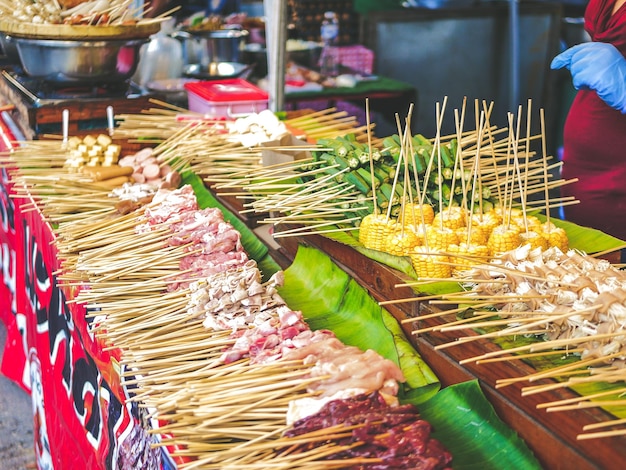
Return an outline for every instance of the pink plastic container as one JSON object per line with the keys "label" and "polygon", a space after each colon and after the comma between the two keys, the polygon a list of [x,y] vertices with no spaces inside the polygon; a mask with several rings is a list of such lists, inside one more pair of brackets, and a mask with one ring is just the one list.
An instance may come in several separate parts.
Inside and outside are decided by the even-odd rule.
{"label": "pink plastic container", "polygon": [[234,78],[222,80],[190,82],[184,85],[188,95],[188,106],[190,111],[214,116],[229,117],[237,117],[259,112],[268,108],[269,97],[267,93],[246,80]]}

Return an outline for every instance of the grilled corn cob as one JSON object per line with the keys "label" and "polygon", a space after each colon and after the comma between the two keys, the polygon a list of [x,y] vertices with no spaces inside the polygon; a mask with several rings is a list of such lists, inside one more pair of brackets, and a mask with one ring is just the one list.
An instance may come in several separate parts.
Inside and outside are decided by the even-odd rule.
{"label": "grilled corn cob", "polygon": [[432,224],[435,214],[432,206],[427,204],[411,203],[406,203],[399,217],[399,222],[405,226],[418,226],[424,224]]}
{"label": "grilled corn cob", "polygon": [[436,214],[432,223],[432,225],[442,225],[449,228],[453,230],[457,229],[466,225],[466,213],[462,208],[458,207],[451,207],[443,210],[443,211]]}
{"label": "grilled corn cob", "polygon": [[449,263],[449,257],[443,255],[437,254],[437,252],[424,246],[416,246],[410,256],[411,262],[419,278],[449,278],[451,275],[451,267]]}
{"label": "grilled corn cob", "polygon": [[558,248],[564,253],[569,249],[569,242],[566,231],[562,228],[556,226],[552,223],[545,222],[547,223],[542,224],[540,233],[547,241],[549,247],[554,246]]}
{"label": "grilled corn cob", "polygon": [[530,244],[531,249],[540,248],[545,251],[548,247],[548,241],[541,233],[534,230],[528,230],[527,232],[523,231],[520,233],[521,245]]}
{"label": "grilled corn cob", "polygon": [[525,216],[516,216],[511,218],[511,224],[517,225],[522,231],[527,229],[535,231],[539,231],[538,229],[541,225],[541,221],[537,217],[533,216]]}
{"label": "grilled corn cob", "polygon": [[374,249],[380,251],[385,251],[385,247],[389,235],[395,233],[397,224],[394,220],[388,218],[384,215],[380,214],[369,214],[363,218],[359,228],[359,241],[367,248]]}
{"label": "grilled corn cob", "polygon": [[436,225],[430,225],[426,231],[426,242],[429,248],[439,251],[447,251],[449,245],[459,243],[458,237],[455,231],[447,227],[443,227]]}
{"label": "grilled corn cob", "polygon": [[423,236],[421,237],[410,227],[401,227],[398,223],[393,231],[388,234],[383,251],[396,256],[408,256],[414,247],[423,243]]}
{"label": "grilled corn cob", "polygon": [[501,224],[493,229],[487,243],[490,255],[495,256],[508,251],[515,249],[521,244],[520,231],[519,227],[512,224],[510,225],[503,225]]}
{"label": "grilled corn cob", "polygon": [[473,266],[488,261],[489,253],[489,248],[485,245],[462,243],[450,245],[448,250],[450,253],[450,259],[455,265],[452,270],[453,275],[469,269]]}
{"label": "grilled corn cob", "polygon": [[523,217],[523,211],[518,208],[510,208],[507,210],[505,210],[501,207],[497,207],[492,210],[504,220],[509,220],[513,219],[517,217]]}
{"label": "grilled corn cob", "polygon": [[[473,214],[471,217],[471,225],[472,233],[476,232],[482,234],[485,240],[481,244],[486,244],[493,229],[502,223],[502,218],[496,213],[492,211],[484,214]],[[472,242],[478,242],[473,240],[472,240]]]}
{"label": "grilled corn cob", "polygon": [[478,213],[472,215],[472,224],[476,223],[477,224],[481,225],[483,224],[491,227],[490,232],[494,228],[502,223],[503,219],[496,208],[483,214]]}
{"label": "grilled corn cob", "polygon": [[472,244],[482,245],[486,245],[491,229],[486,232],[485,228],[480,226],[476,227],[472,224],[471,233],[468,226],[461,227],[455,230],[460,243],[461,242],[468,243],[468,234],[469,236],[469,243]]}

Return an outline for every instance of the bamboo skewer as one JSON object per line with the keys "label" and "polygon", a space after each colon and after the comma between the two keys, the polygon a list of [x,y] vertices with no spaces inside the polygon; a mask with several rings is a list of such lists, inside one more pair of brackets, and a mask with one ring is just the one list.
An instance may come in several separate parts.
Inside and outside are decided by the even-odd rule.
{"label": "bamboo skewer", "polygon": [[[59,232],[59,248],[69,257],[65,269],[80,265],[79,279],[85,279],[93,290],[81,292],[74,301],[101,310],[88,315],[102,321],[91,330],[113,348],[124,348],[121,364],[129,368],[124,374],[124,384],[137,386],[138,394],[133,400],[141,401],[153,416],[170,420],[159,432],[171,430],[175,437],[162,441],[159,445],[184,443],[187,448],[180,454],[199,458],[188,467],[220,468],[225,461],[234,468],[291,468],[309,461],[312,468],[346,465],[345,461],[335,463],[317,462],[322,452],[337,453],[337,446],[318,448],[315,453],[277,456],[272,451],[285,427],[280,419],[290,399],[307,395],[302,389],[301,377],[307,373],[293,364],[276,367],[270,375],[248,361],[225,365],[219,359],[223,350],[235,342],[227,333],[206,332],[201,311],[191,318],[187,311],[184,296],[163,294],[178,268],[177,251],[159,247],[169,234],[166,228],[147,237],[143,246],[132,246],[132,227],[140,220],[135,216],[114,224],[108,221],[93,231],[90,223],[81,225],[70,216],[56,215],[70,210],[75,201],[64,203],[63,195],[75,191],[68,182],[66,190],[46,199],[46,212],[65,222]],[[474,169],[475,187],[492,180],[494,189],[509,191],[509,208],[514,205],[513,198],[519,196],[522,205],[530,190],[550,189],[545,177],[545,150],[543,165],[531,165],[529,148],[532,138],[527,130],[524,146],[510,127],[509,138],[499,142],[492,141],[500,132],[489,125],[490,111],[477,112],[477,130],[464,132],[457,124],[457,134],[467,145],[459,143],[458,158],[466,157]],[[204,131],[210,133],[212,124],[194,124],[194,128],[177,125],[177,132],[156,151],[164,164],[179,155],[186,165],[204,169],[214,165],[215,171],[205,181],[222,181],[214,186],[237,188],[238,181],[227,181],[234,173],[236,180],[262,176],[272,181],[249,186],[255,191],[273,191],[296,173],[295,166],[286,165],[268,170],[258,168],[258,152],[238,150],[230,157],[216,149],[226,144],[211,135],[210,150],[204,153],[199,135]],[[349,217],[334,220],[341,213],[328,202],[345,188],[333,189],[329,180],[299,194],[291,185],[280,189],[280,196],[247,206],[255,210],[289,208],[293,216],[274,215],[265,222],[275,224],[295,222],[305,227],[280,232],[300,236],[337,230],[331,226],[358,219]],[[450,331],[488,326],[497,327],[508,322],[525,322],[524,329],[544,325],[548,317],[538,319],[527,312],[527,318],[486,321],[497,312],[477,311],[475,316],[416,331]],[[515,189],[511,178],[499,171],[488,172],[482,151],[490,152],[494,161],[498,152],[506,150],[508,162],[509,145],[519,184],[522,175],[520,159],[524,158],[523,184]],[[474,308],[489,307],[495,302],[512,302],[519,298],[466,298],[460,292],[444,296],[414,298],[418,301],[433,300],[433,305],[459,300]],[[412,155],[409,118],[407,121],[402,140],[405,182],[408,182],[408,155]],[[468,309],[464,307],[420,316],[410,321],[444,317]],[[472,282],[468,279],[426,278],[405,286],[416,287],[426,282]],[[174,121],[173,113],[154,111],[148,122]],[[139,258],[145,258],[150,270],[129,267]],[[235,444],[220,442],[220,433],[246,442]],[[442,111],[438,115],[437,148],[441,142]],[[495,356],[476,360],[486,363],[511,359]],[[138,292],[148,293],[149,305],[142,305]],[[371,164],[371,129],[368,116],[367,133]],[[512,359],[531,358],[542,353],[528,352]],[[98,216],[84,205],[80,215]],[[542,354],[563,354],[582,350],[576,349]],[[243,406],[232,401],[241,397],[248,399]],[[184,144],[188,148],[179,154],[173,149]],[[28,183],[45,184],[45,180],[33,178]],[[316,209],[318,219],[303,212]],[[503,334],[522,334],[513,327]],[[114,235],[122,239],[106,246]],[[270,377],[286,379],[275,385]],[[504,268],[495,268],[503,274],[513,274]],[[281,171],[294,171],[289,177],[281,175]],[[195,397],[185,394],[193,386]],[[67,273],[68,285],[73,282],[72,274]],[[540,171],[545,179],[539,189]],[[182,335],[189,341],[181,347]],[[345,194],[345,202],[356,194]],[[505,284],[506,280],[484,281]],[[551,203],[546,191],[546,208]],[[117,276],[106,274],[117,269]],[[563,376],[571,371],[559,370]],[[209,410],[211,403],[219,409]]]}

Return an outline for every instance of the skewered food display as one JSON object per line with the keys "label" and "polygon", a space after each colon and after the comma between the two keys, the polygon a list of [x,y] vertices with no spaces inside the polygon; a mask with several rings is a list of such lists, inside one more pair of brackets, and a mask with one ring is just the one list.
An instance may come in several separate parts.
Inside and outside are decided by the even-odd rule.
{"label": "skewered food display", "polygon": [[[374,392],[381,393],[383,409],[392,417],[398,409],[397,393],[405,375],[396,363],[371,350],[365,351],[342,343],[329,330],[311,331],[300,312],[291,310],[275,290],[281,279],[280,272],[265,283],[260,270],[243,249],[239,232],[224,219],[220,210],[213,208],[200,209],[191,186],[145,192],[145,185],[127,183],[112,192],[83,183],[87,170],[100,171],[133,167],[92,165],[83,160],[82,172],[68,166],[68,154],[82,146],[91,148],[105,137],[89,137],[61,142],[27,142],[3,158],[3,167],[23,166],[23,172],[12,170],[13,181],[35,196],[57,231],[56,243],[62,268],[57,280],[76,295],[74,300],[93,312],[93,334],[122,351],[121,364],[128,369],[127,379],[143,402],[153,404],[163,427],[152,430],[157,435],[176,427],[176,417],[156,403],[161,400],[153,387],[155,376],[142,366],[150,341],[124,340],[124,324],[140,322],[133,330],[162,342],[157,331],[168,324],[191,328],[215,344],[212,365],[203,378],[199,370],[194,375],[199,384],[215,386],[210,405],[202,413],[206,419],[219,395],[220,381],[211,381],[213,375],[245,378],[238,391],[259,400],[260,395],[251,388],[247,391],[246,376],[272,387],[265,412],[260,408],[258,418],[239,413],[235,434],[225,429],[231,424],[226,416],[221,420],[225,430],[214,437],[216,441],[233,440],[222,452],[210,454],[210,460],[227,461],[238,455],[237,446],[256,433],[256,441],[276,441],[281,431],[289,428],[288,413],[293,421],[314,415],[322,406],[339,398],[360,397]],[[361,427],[380,434],[369,437],[370,455],[365,460],[356,453],[346,454],[342,440],[328,436],[319,466],[326,467],[327,458],[340,463],[332,466],[360,465],[364,463],[383,465],[381,455],[371,453],[379,439],[385,439],[385,428],[353,423],[350,427]],[[145,302],[147,291],[167,301],[160,307],[145,312],[149,319],[121,291],[116,295],[110,282],[137,292],[152,284],[141,296]],[[197,444],[182,430],[172,432],[173,438],[184,441],[186,450],[180,455],[202,457],[205,444],[213,439],[203,434]],[[420,432],[428,441],[423,459],[441,459],[434,468],[445,468],[452,457],[437,441]],[[74,207],[59,210],[62,200],[78,192],[101,207],[92,213],[93,205],[77,203]],[[409,422],[419,420],[414,407],[403,407],[401,415],[409,421],[396,430],[398,436],[409,431]],[[291,463],[288,468],[298,468],[299,453],[292,451],[275,457]],[[142,149],[146,160],[169,146],[167,142],[161,149]],[[130,210],[119,211],[122,202],[129,200],[136,203]],[[137,250],[123,248],[128,237],[135,240]],[[299,437],[298,442],[317,442],[314,438]],[[51,175],[57,181],[53,191],[49,185]],[[417,449],[409,453],[417,458],[423,450]],[[203,356],[197,364],[203,370],[205,361]],[[21,159],[35,150],[38,156]],[[287,375],[293,378],[284,383],[280,378]],[[352,449],[364,444],[352,442]],[[132,344],[141,345],[134,353]],[[147,380],[136,380],[145,373]],[[133,194],[131,187],[142,188]],[[395,446],[387,437],[387,446]]]}
{"label": "skewered food display", "polygon": [[[556,337],[559,342],[578,327],[575,337],[590,330],[587,315],[610,324],[623,316],[615,300],[600,293],[622,279],[601,261],[594,267],[608,284],[594,288],[547,274],[568,269],[555,264],[586,257],[568,250],[566,236],[554,224],[534,219],[530,207],[549,209],[572,201],[543,199],[533,203],[527,198],[534,190],[539,196],[565,182],[550,182],[545,155],[531,162],[530,140],[515,136],[514,125],[506,130],[491,129],[484,114],[478,131],[431,139],[401,131],[391,138],[366,144],[362,134],[328,138],[311,145],[313,158],[262,168],[261,149],[244,146],[220,124],[199,118],[169,129],[167,138],[132,155],[118,155],[117,165],[136,180],[110,190],[85,182],[86,172],[69,171],[68,152],[59,142],[26,143],[1,163],[6,169],[21,161],[25,172],[10,173],[20,193],[33,195],[46,218],[53,223],[62,270],[58,272],[60,283],[75,295],[71,301],[86,306],[94,335],[110,348],[119,348],[122,383],[133,390],[131,399],[148,408],[155,427],[149,431],[163,438],[156,446],[173,447],[172,455],[182,459],[181,468],[224,468],[226,464],[244,466],[270,464],[283,468],[450,468],[452,455],[431,433],[432,428],[413,405],[400,404],[406,377],[401,365],[375,351],[349,346],[328,329],[311,330],[302,312],[292,309],[279,293],[283,282],[281,270],[265,272],[244,247],[240,231],[218,209],[201,206],[188,182],[190,167],[220,189],[237,187],[251,210],[270,214],[266,223],[304,226],[277,232],[277,236],[354,233],[353,243],[400,258],[408,258],[420,282],[460,282],[463,292],[438,299],[475,306],[490,302],[489,315],[518,334]],[[614,342],[592,343],[584,359],[599,360],[616,347]],[[179,178],[164,184],[150,184],[158,170],[171,169]],[[553,306],[561,298],[582,307],[572,316]],[[558,286],[585,292],[584,301],[559,290]],[[499,326],[467,322],[467,329]],[[496,144],[492,136],[508,132],[508,136]],[[72,149],[87,144],[70,139]],[[581,273],[591,262],[580,260]],[[558,287],[552,295],[540,289]],[[173,118],[164,115],[152,122]]]}
{"label": "skewered food display", "polygon": [[[548,378],[561,378],[555,383],[532,385],[522,388],[522,393],[529,395],[564,387],[576,389],[582,385],[622,383],[626,378],[623,371],[624,343],[624,273],[606,260],[595,258],[572,248],[564,252],[555,246],[546,250],[526,244],[483,263],[478,263],[458,277],[466,291],[440,296],[440,301],[465,305],[471,313],[456,319],[420,329],[419,333],[443,331],[469,333],[441,347],[460,346],[468,342],[488,338],[495,341],[518,336],[528,339],[523,345],[495,350],[463,361],[484,364],[500,361],[532,360],[539,357],[565,358],[527,376],[502,378],[498,382],[499,386]],[[588,407],[603,407],[618,413],[624,403],[620,396],[622,386],[611,385],[593,401],[585,395],[559,403],[546,403],[542,407],[554,412]],[[587,439],[623,435],[626,431],[620,428],[604,431],[600,429],[621,424],[622,420],[616,418],[601,425],[587,427],[578,438]],[[466,309],[455,309],[449,313],[457,313]],[[449,311],[443,310],[440,315],[445,316]],[[419,318],[406,320],[415,323]]]}
{"label": "skewered food display", "polygon": [[3,0],[0,4],[0,31],[14,38],[52,40],[108,40],[117,41],[133,39],[145,39],[159,31],[161,22],[166,19],[166,15],[150,18],[142,18],[143,6],[136,8],[132,0],[91,0],[76,2],[58,2],[54,0],[21,0],[14,2]]}
{"label": "skewered food display", "polygon": [[107,134],[99,134],[96,136],[89,134],[83,137],[73,136],[69,138],[66,144],[69,151],[69,156],[66,160],[65,165],[72,169],[79,169],[85,166],[93,167],[96,166],[110,166],[118,161],[121,150],[121,146],[113,143],[112,139]]}
{"label": "skewered food display", "polygon": [[[488,125],[489,108],[485,105],[476,118],[482,124],[476,132],[459,132],[444,141],[439,135],[433,139],[402,132],[384,139],[375,146],[359,142],[354,135],[319,140],[310,160],[297,160],[291,166],[285,165],[277,178],[274,168],[256,170],[232,175],[231,181],[214,184],[215,189],[241,187],[250,193],[250,206],[259,213],[281,213],[279,217],[267,218],[266,223],[292,225],[296,227],[277,232],[276,236],[300,236],[307,233],[331,234],[335,232],[352,232],[363,247],[410,259],[418,276],[444,278],[473,264],[526,243],[546,248],[555,245],[567,250],[567,238],[563,230],[551,224],[543,224],[532,212],[578,202],[559,198],[551,200],[548,191],[568,182],[551,179],[551,174],[561,163],[549,165],[547,155],[537,156],[530,148],[530,142],[538,137],[528,135],[521,144],[512,122],[508,129],[494,129]],[[495,136],[506,132],[506,136],[496,143]]]}
{"label": "skewered food display", "polygon": [[[76,272],[90,287],[79,292],[75,301],[100,307],[95,314],[95,334],[122,348],[121,363],[129,369],[127,383],[137,387],[137,394],[147,405],[155,407],[156,415],[167,423],[152,432],[157,433],[172,431],[173,439],[185,443],[184,455],[210,460],[218,466],[239,454],[238,447],[248,432],[255,436],[256,443],[270,442],[280,448],[283,442],[277,436],[278,431],[290,429],[286,421],[289,408],[300,419],[314,416],[325,403],[341,407],[338,397],[358,397],[376,391],[386,398],[382,410],[392,418],[396,413],[398,382],[405,379],[397,365],[372,351],[365,351],[342,344],[330,331],[311,332],[300,313],[290,309],[275,291],[280,275],[263,284],[261,273],[242,248],[239,233],[224,220],[220,211],[212,208],[199,209],[192,188],[187,185],[178,190],[159,190],[148,205],[104,230],[114,230],[120,237],[125,231],[134,233],[142,247],[136,254],[140,256],[124,270],[111,261],[111,256],[126,243],[112,243],[102,237],[97,244],[82,245],[82,239],[71,239],[72,227],[65,225],[59,247],[66,259],[64,282],[74,283]],[[137,311],[129,315],[126,300],[108,296],[107,307],[98,299],[110,288],[108,280],[116,272],[114,284],[125,282],[132,292],[146,282],[160,286],[170,300],[158,315],[153,308],[146,312],[152,319],[137,325],[134,333],[154,336],[155,345],[164,341],[157,331],[171,323],[190,328],[214,344],[210,368],[206,367],[204,354],[192,368],[199,368],[178,392],[178,406],[185,408],[186,395],[193,401],[206,399],[195,395],[196,387],[204,388],[211,400],[194,406],[199,412],[199,419],[220,423],[210,435],[188,434],[184,427],[176,430],[179,418],[160,404],[158,375],[151,374],[147,356],[149,341],[135,342],[123,333],[125,324],[137,322]],[[232,420],[214,412],[223,384],[218,375],[244,381],[236,386],[237,394],[249,395],[255,400],[257,417],[241,414],[242,400],[237,400],[237,427],[227,430]],[[327,436],[325,450],[318,459],[340,461],[342,467],[364,464],[361,456],[345,454],[342,440]],[[436,440],[427,439],[428,447],[410,452],[417,459],[432,459],[440,462],[432,468],[445,468],[451,457]],[[407,423],[418,420],[415,409],[404,407],[401,415],[408,420],[398,432],[407,434],[413,428]],[[270,458],[290,462],[290,468],[298,468],[298,452],[293,450],[286,455],[275,455]],[[208,454],[200,449],[214,440],[232,443]],[[151,270],[161,269],[161,279],[142,279],[140,274],[149,265]],[[156,261],[167,252],[179,259],[173,264]],[[372,464],[383,465],[380,454],[370,455]],[[263,461],[271,455],[239,458],[243,460]],[[375,447],[382,435],[369,437],[368,445]],[[270,388],[270,395],[255,389],[261,384]],[[382,433],[383,428],[371,428],[363,423],[368,432]],[[110,252],[106,263],[101,263],[103,252]],[[267,401],[267,412],[257,401]],[[78,259],[66,250],[70,248],[79,255]],[[281,376],[291,376],[290,381],[280,381]],[[307,398],[306,407],[297,401]],[[366,446],[355,442],[350,447]],[[145,255],[146,248],[155,255]],[[394,446],[387,438],[385,445]]]}
{"label": "skewered food display", "polygon": [[[333,401],[324,406],[318,414],[298,420],[291,429],[285,434],[289,437],[302,437],[308,434],[314,434],[320,431],[342,433],[341,441],[347,448],[342,454],[372,460],[378,459],[381,454],[385,455],[384,463],[376,464],[376,468],[443,468],[451,463],[451,456],[438,441],[430,437],[430,424],[418,419],[412,406],[390,407],[378,393]],[[355,427],[352,432],[342,432],[346,422]],[[298,445],[308,451],[315,448],[310,444]],[[424,449],[424,453],[416,454],[412,449]],[[354,448],[350,447],[355,443],[367,443]],[[367,468],[367,463],[362,466]],[[384,436],[383,440],[378,438]]]}
{"label": "skewered food display", "polygon": [[[528,145],[536,136],[519,137],[520,118],[509,115],[509,129],[489,130],[487,113],[480,115],[477,133],[459,132],[444,142],[438,135],[432,140],[400,133],[377,147],[355,143],[349,138],[323,140],[311,160],[294,162],[277,178],[270,169],[236,175],[253,180],[249,183],[218,183],[215,188],[242,187],[250,193],[239,196],[250,200],[249,207],[272,214],[265,223],[288,226],[275,234],[276,238],[320,234],[356,246],[354,239],[366,248],[410,259],[417,281],[405,284],[419,289],[435,282],[459,282],[469,290],[430,301],[435,309],[438,302],[461,305],[441,314],[455,315],[451,322],[418,328],[414,334],[490,329],[489,334],[464,336],[448,347],[481,338],[497,340],[509,336],[537,337],[528,356],[557,347],[556,354],[579,355],[580,360],[547,373],[502,380],[501,386],[525,380],[535,380],[576,370],[579,377],[564,380],[559,387],[617,380],[621,353],[620,301],[608,292],[622,276],[606,262],[581,261],[590,255],[570,249],[567,233],[550,219],[550,209],[577,201],[549,197],[550,190],[568,182],[549,179],[549,175],[559,164],[549,165],[542,136],[542,155],[535,156]],[[577,258],[582,266],[601,266],[601,279],[612,279],[607,286],[594,286],[586,292],[576,279],[588,270],[570,264]],[[482,361],[516,359],[503,350],[478,359]],[[529,394],[555,388],[555,384],[527,388]],[[576,274],[560,280],[553,273],[554,269],[562,273],[575,269]],[[608,402],[591,404],[581,397],[579,406],[611,406]],[[415,323],[434,314],[428,313],[406,321]],[[492,139],[503,132],[508,134],[500,142]],[[338,232],[356,234],[350,238],[334,235]],[[455,316],[471,308],[469,318]],[[617,435],[615,430],[593,436]],[[524,292],[508,291],[514,286]],[[539,218],[541,208],[548,215]],[[561,258],[568,267],[559,267]],[[614,399],[614,407],[624,403]]]}
{"label": "skewered food display", "polygon": [[36,24],[81,24],[90,25],[133,24],[137,21],[136,17],[139,12],[132,10],[133,1],[125,0],[48,0],[44,1],[36,0],[19,0],[11,5],[5,2],[0,5],[0,9],[15,21]]}

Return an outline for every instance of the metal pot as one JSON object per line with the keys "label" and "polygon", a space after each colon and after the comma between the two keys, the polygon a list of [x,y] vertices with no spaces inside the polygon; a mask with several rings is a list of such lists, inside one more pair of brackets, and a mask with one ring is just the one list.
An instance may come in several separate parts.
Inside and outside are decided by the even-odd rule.
{"label": "metal pot", "polygon": [[[292,62],[312,70],[319,70],[319,62],[323,48],[322,44],[317,43],[310,41],[294,41],[288,40],[286,46],[286,62]],[[265,47],[255,43],[251,43],[246,45],[243,50],[243,62],[254,66],[253,77],[262,78],[266,76],[268,72],[267,51]]]}
{"label": "metal pot", "polygon": [[211,63],[240,63],[242,58],[242,52],[249,34],[248,30],[230,29],[222,29],[211,31],[176,31],[171,35],[182,42],[183,46],[183,56],[186,65],[199,64],[205,66]]}
{"label": "metal pot", "polygon": [[50,82],[87,85],[117,83],[125,81],[133,75],[139,61],[139,52],[141,45],[145,43],[148,39],[104,40],[83,41],[79,40],[59,40],[20,38],[11,37],[10,41],[15,43],[22,67],[25,73],[32,77],[43,79]]}
{"label": "metal pot", "polygon": [[0,48],[7,59],[12,63],[19,63],[19,57],[16,46],[13,42],[10,41],[10,37],[4,33],[0,33]]}

